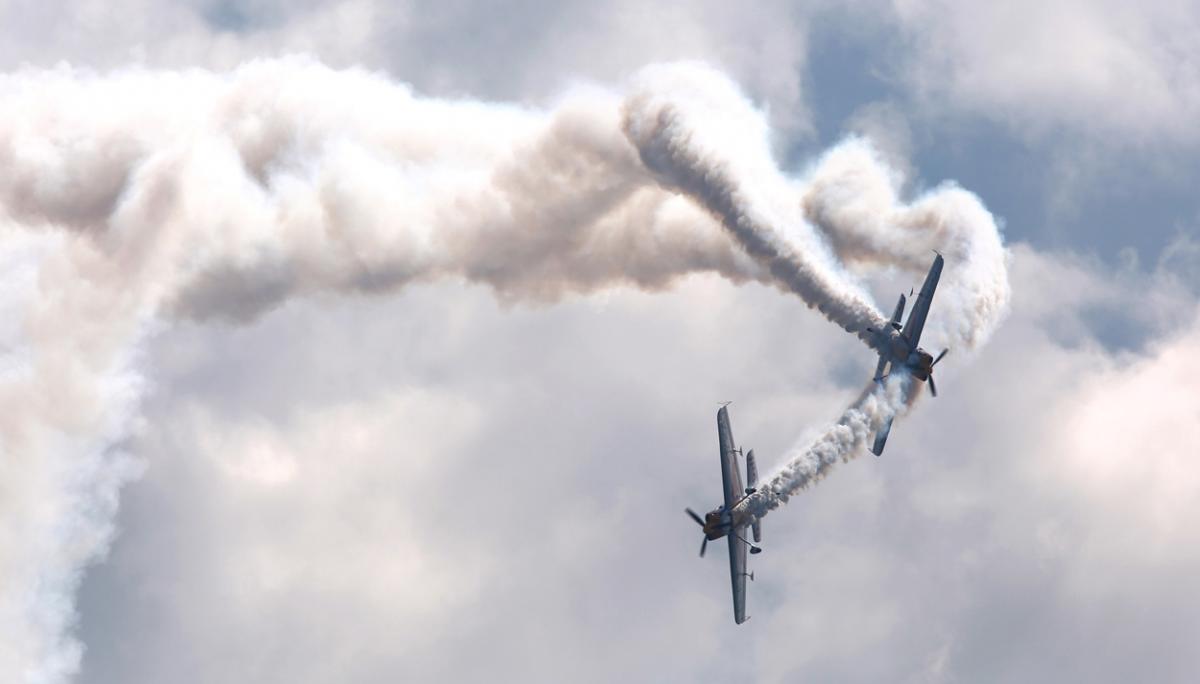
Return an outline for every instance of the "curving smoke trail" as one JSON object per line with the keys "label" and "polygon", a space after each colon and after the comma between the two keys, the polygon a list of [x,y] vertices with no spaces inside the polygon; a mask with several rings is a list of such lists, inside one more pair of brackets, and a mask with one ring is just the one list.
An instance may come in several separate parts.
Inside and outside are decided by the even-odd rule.
{"label": "curving smoke trail", "polygon": [[[900,180],[864,141],[852,139],[826,153],[805,180],[801,194],[805,217],[828,237],[836,253],[844,262],[864,267],[885,268],[898,267],[919,273],[928,267],[930,250],[940,249],[948,260],[922,340],[933,339],[968,352],[985,343],[1005,315],[1011,294],[1007,276],[1007,255],[998,225],[976,196],[952,184],[945,184],[905,205],[899,199]],[[868,386],[831,428],[809,445],[797,445],[778,469],[743,504],[759,517],[787,502],[789,498],[824,477],[836,463],[858,457],[883,423],[907,411],[918,398],[921,390],[906,375],[891,376],[882,386]]]}
{"label": "curving smoke trail", "polygon": [[805,217],[822,231],[843,263],[862,268],[898,267],[918,274],[927,271],[933,249],[943,253],[947,263],[936,295],[934,312],[928,319],[926,333],[956,349],[971,351],[985,343],[1005,315],[1011,294],[1007,273],[1007,256],[999,226],[977,196],[948,181],[906,204],[899,197],[903,179],[890,169],[867,142],[853,137],[827,152],[803,181],[801,201]]}
{"label": "curving smoke trail", "polygon": [[733,84],[703,66],[674,66],[645,69],[638,79],[634,91],[625,102],[623,127],[645,164],[665,186],[687,194],[711,212],[750,256],[763,265],[781,286],[800,296],[806,303],[822,312],[827,318],[870,344],[874,337],[865,334],[866,328],[886,328],[887,320],[870,301],[867,295],[851,282],[825,242],[806,222],[791,182],[781,173],[771,157],[765,119],[738,94]]}
{"label": "curving smoke trail", "polygon": [[[889,323],[848,275],[845,263],[864,268],[899,268],[922,272],[929,266],[931,249],[941,250],[948,260],[926,335],[969,351],[986,341],[1006,312],[1010,293],[1007,277],[1007,257],[997,223],[976,196],[948,183],[906,205],[898,198],[901,181],[863,140],[851,139],[824,154],[805,179],[791,180],[782,174],[771,157],[764,118],[738,95],[732,84],[699,65],[645,69],[625,104],[623,126],[645,164],[665,186],[687,194],[707,209],[754,259],[763,265],[781,286],[797,294],[832,321],[870,345],[877,341],[866,329],[883,329]],[[886,420],[907,409],[917,397],[907,378],[897,377],[880,387],[869,387],[814,444],[799,447],[744,505],[761,517],[825,475],[834,464],[861,454],[865,442]]]}
{"label": "curving smoke trail", "polygon": [[[926,245],[961,251],[962,262],[1000,279],[986,282],[949,261],[939,301],[962,298],[944,325],[967,344],[984,339],[1007,299],[1002,250],[990,215],[965,192],[942,189],[942,199],[902,206],[887,171],[869,152],[829,154],[806,180],[789,180],[773,165],[764,118],[717,72],[694,66],[652,67],[638,76],[628,94],[576,88],[549,110],[421,98],[402,85],[363,70],[336,71],[304,58],[251,62],[229,73],[130,70],[104,75],[64,68],[0,74],[0,380],[0,634],[0,671],[27,682],[62,682],[78,669],[81,647],[73,637],[74,592],[87,565],[104,557],[121,487],[139,468],[119,447],[135,431],[146,380],[138,371],[138,354],[156,330],[180,318],[247,320],[291,298],[319,291],[382,293],[438,278],[457,278],[489,286],[502,300],[543,302],[618,285],[658,290],[686,274],[709,271],[735,282],[758,281],[795,292],[845,329],[879,326],[882,318],[842,262],[909,267]],[[887,403],[870,394],[856,403],[820,446],[817,467],[851,455]],[[778,498],[813,478],[797,462],[781,471]]]}
{"label": "curving smoke trail", "polygon": [[[936,248],[946,256],[946,265],[922,339],[935,340],[961,350],[973,351],[986,342],[1006,313],[1011,293],[1007,275],[1007,255],[997,223],[976,196],[948,182],[906,205],[898,197],[902,181],[864,140],[851,139],[827,152],[804,180],[800,194],[805,218],[821,230],[842,262],[862,268],[900,268],[919,273],[928,267],[930,251]],[[834,425],[811,444],[797,445],[779,468],[743,504],[759,518],[787,502],[789,498],[823,478],[836,463],[860,456],[883,422],[908,410],[920,395],[920,387],[904,376],[892,376],[881,386],[870,386],[846,409]]]}

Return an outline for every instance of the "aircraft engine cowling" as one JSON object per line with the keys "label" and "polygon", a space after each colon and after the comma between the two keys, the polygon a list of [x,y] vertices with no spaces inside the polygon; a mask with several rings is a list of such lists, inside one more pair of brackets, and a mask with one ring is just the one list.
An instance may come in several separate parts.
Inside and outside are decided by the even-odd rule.
{"label": "aircraft engine cowling", "polygon": [[[747,489],[756,489],[758,482],[758,473],[754,453],[751,449],[746,455],[747,483]],[[761,542],[761,520],[755,519],[751,526],[753,538],[756,543]]]}

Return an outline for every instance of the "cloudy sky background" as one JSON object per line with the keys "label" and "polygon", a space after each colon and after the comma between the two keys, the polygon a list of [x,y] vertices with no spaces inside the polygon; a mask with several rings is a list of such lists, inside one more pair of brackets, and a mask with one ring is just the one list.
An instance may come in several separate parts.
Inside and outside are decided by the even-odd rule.
{"label": "cloudy sky background", "polygon": [[[856,459],[764,521],[766,553],[754,558],[747,625],[732,625],[726,562],[695,557],[700,537],[681,509],[713,506],[719,491],[714,419],[717,402],[731,399],[734,436],[767,466],[836,417],[874,367],[870,353],[797,300],[771,288],[694,275],[657,294],[622,287],[548,304],[501,304],[487,288],[448,279],[393,294],[297,297],[247,322],[200,320],[161,327],[137,351],[147,383],[135,431],[118,445],[142,473],[123,488],[111,553],[88,570],[77,593],[80,682],[288,682],[519,679],[538,681],[714,681],[738,675],[762,681],[1189,681],[1197,668],[1200,483],[1200,369],[1198,209],[1200,82],[1199,12],[1188,3],[964,3],[759,4],[752,12],[717,3],[516,3],[502,8],[461,3],[11,3],[0,5],[0,64],[9,72],[64,63],[107,71],[130,67],[230,69],[252,58],[305,52],[336,68],[363,64],[426,95],[548,106],[581,81],[615,86],[644,64],[698,58],[725,70],[771,117],[780,165],[797,174],[849,132],[866,133],[908,177],[911,195],[951,178],[976,193],[1004,223],[1014,293],[1010,317],[976,356],[952,355],[939,367],[940,399],[924,401],[896,427],[884,459]],[[890,309],[897,281],[877,296]]]}

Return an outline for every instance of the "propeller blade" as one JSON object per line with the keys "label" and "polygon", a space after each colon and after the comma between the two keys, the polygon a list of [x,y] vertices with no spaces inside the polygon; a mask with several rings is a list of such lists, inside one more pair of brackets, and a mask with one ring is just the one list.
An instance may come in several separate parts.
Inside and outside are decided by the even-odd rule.
{"label": "propeller blade", "polygon": [[701,517],[692,510],[690,508],[686,508],[685,511],[696,523],[702,527],[704,527],[704,523]]}
{"label": "propeller blade", "polygon": [[705,555],[708,539],[706,535],[703,539],[702,544],[699,555],[702,559]]}
{"label": "propeller blade", "polygon": [[928,382],[932,396],[936,398],[937,396],[937,391],[935,382],[932,373],[928,377]]}
{"label": "propeller blade", "polygon": [[947,354],[950,349],[946,348],[941,351],[941,352],[931,364],[931,368],[937,364]]}

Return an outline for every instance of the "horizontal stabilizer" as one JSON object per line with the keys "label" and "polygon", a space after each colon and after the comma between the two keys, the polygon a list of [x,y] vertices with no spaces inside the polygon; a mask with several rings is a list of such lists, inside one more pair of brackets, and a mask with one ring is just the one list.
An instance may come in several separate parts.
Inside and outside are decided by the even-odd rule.
{"label": "horizontal stabilizer", "polygon": [[746,455],[747,483],[747,488],[756,488],[758,480],[758,473],[756,465],[756,461],[753,449],[751,449]]}
{"label": "horizontal stabilizer", "polygon": [[[747,493],[753,493],[757,486],[758,480],[758,473],[754,451],[750,450],[746,456],[747,482]],[[756,518],[752,524],[752,530],[753,538],[756,543],[761,542],[761,521]],[[750,552],[754,553],[753,548]]]}
{"label": "horizontal stabilizer", "polygon": [[872,447],[872,451],[877,457],[882,455],[894,419],[891,415],[877,433]]}
{"label": "horizontal stabilizer", "polygon": [[906,298],[902,293],[900,296],[892,317],[890,321],[893,327],[899,329],[899,325],[902,319],[906,303]]}

